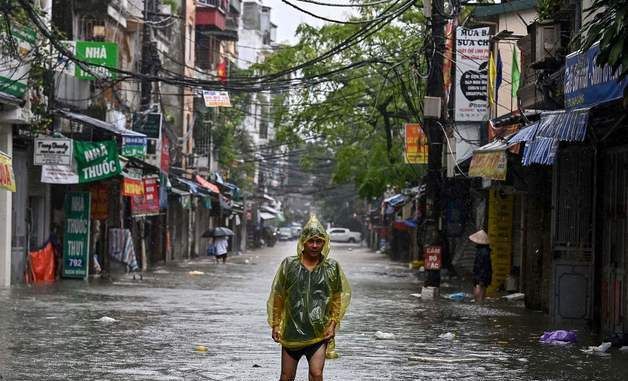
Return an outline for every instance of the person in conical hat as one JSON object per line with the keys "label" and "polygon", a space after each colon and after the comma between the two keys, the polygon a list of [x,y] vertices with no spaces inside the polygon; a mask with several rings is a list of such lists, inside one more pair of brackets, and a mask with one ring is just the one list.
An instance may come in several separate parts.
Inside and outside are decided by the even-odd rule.
{"label": "person in conical hat", "polygon": [[480,302],[484,301],[486,289],[491,283],[492,275],[491,252],[489,244],[489,238],[487,234],[484,230],[480,230],[470,236],[469,235],[469,240],[476,244],[476,251],[473,270],[473,291],[476,302]]}
{"label": "person in conical hat", "polygon": [[338,262],[328,257],[330,250],[330,236],[316,217],[312,216],[301,232],[297,245],[296,255],[284,259],[281,263],[274,279],[267,304],[268,322],[272,330],[272,339],[282,346],[280,381],[294,380],[299,360],[305,354],[309,365],[309,380],[315,381],[323,380],[323,369],[326,358],[336,358],[334,337],[350,302],[351,290],[347,279]]}

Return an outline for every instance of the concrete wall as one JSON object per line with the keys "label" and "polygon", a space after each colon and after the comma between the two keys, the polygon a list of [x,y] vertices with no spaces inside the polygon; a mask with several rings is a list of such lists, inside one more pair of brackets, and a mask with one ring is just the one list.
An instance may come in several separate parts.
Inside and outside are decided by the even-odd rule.
{"label": "concrete wall", "polygon": [[[492,110],[492,117],[507,114],[517,109],[517,98],[511,96],[512,86],[511,87],[512,64],[513,51],[516,46],[516,40],[502,40],[496,45],[501,57],[503,69],[502,70],[502,83],[498,91],[498,99],[496,113]],[[529,10],[523,10],[516,13],[509,13],[500,15],[497,26],[497,32],[508,30],[513,32],[514,36],[524,36],[528,34],[526,24],[530,24],[535,20],[537,16],[536,10],[531,9]],[[519,67],[520,72],[522,64],[520,57],[518,57]],[[494,51],[495,59],[497,59],[496,51]]]}
{"label": "concrete wall", "polygon": [[[4,222],[0,226],[0,288],[10,286],[11,274],[11,242],[12,220],[11,216],[12,210],[12,193],[7,190],[0,189],[0,220]],[[0,123],[0,151],[12,156],[12,132],[11,125]]]}

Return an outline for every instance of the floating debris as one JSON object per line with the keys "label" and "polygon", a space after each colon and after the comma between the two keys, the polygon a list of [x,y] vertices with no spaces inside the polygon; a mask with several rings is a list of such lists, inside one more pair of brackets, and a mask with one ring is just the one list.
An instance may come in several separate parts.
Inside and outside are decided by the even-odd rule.
{"label": "floating debris", "polygon": [[208,351],[208,347],[203,345],[196,345],[194,348],[195,351],[198,352],[206,352]]}
{"label": "floating debris", "polygon": [[113,323],[119,321],[115,319],[107,316],[104,316],[99,319],[97,319],[98,322],[105,323]]}
{"label": "floating debris", "polygon": [[443,334],[442,334],[438,336],[439,338],[447,340],[453,340],[455,338],[455,334],[450,332],[448,332]]}
{"label": "floating debris", "polygon": [[375,334],[375,338],[379,340],[390,340],[395,339],[395,335],[391,333],[386,333],[381,331],[377,331]]}
{"label": "floating debris", "polygon": [[205,272],[197,271],[191,271],[187,273],[190,275],[203,275],[204,273]]}

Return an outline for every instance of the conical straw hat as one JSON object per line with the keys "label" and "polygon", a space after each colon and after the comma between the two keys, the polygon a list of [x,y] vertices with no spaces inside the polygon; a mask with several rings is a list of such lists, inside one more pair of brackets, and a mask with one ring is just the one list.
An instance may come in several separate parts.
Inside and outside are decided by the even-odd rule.
{"label": "conical straw hat", "polygon": [[488,245],[489,243],[489,238],[487,234],[484,230],[480,230],[475,233],[469,236],[469,240],[477,244],[484,245]]}

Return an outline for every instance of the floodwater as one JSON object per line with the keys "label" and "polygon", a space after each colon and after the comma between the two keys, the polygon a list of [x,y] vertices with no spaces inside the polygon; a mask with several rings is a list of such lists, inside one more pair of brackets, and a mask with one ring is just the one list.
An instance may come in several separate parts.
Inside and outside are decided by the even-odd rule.
{"label": "floodwater", "polygon": [[[124,277],[114,281],[66,281],[47,287],[16,287],[0,291],[0,380],[242,380],[269,381],[278,379],[280,348],[272,341],[266,321],[265,302],[276,267],[284,256],[293,254],[295,245],[294,241],[231,258],[226,266],[204,259],[159,268],[147,274],[142,281]],[[327,362],[325,373],[326,380],[598,380],[628,380],[628,353],[613,348],[607,356],[584,354],[581,349],[601,343],[594,337],[580,330],[578,343],[567,347],[548,346],[537,343],[544,330],[554,328],[542,313],[525,310],[519,302],[491,301],[483,305],[445,300],[425,301],[410,295],[419,291],[420,283],[413,272],[381,255],[350,245],[336,245],[331,254],[341,262],[353,288],[352,304],[337,336],[337,348],[341,358]],[[302,360],[296,380],[307,380],[306,362]],[[375,331],[395,334],[393,340],[375,340]],[[206,352],[195,352],[196,345],[208,347]],[[454,339],[438,338],[449,331]],[[98,320],[104,317],[117,319],[109,323]],[[441,294],[461,290],[442,288]],[[190,275],[193,270],[203,274]]]}

